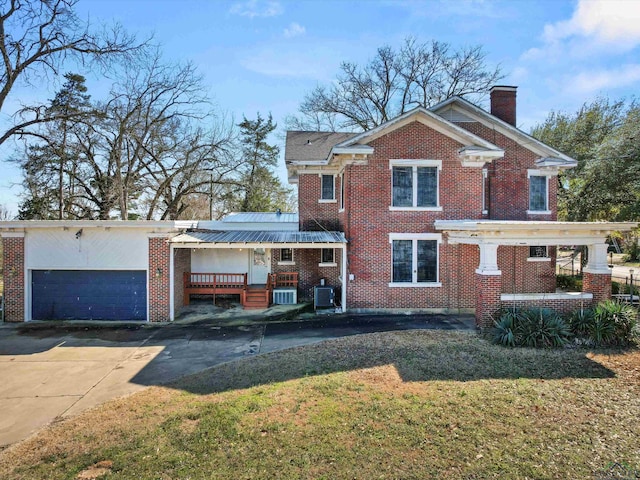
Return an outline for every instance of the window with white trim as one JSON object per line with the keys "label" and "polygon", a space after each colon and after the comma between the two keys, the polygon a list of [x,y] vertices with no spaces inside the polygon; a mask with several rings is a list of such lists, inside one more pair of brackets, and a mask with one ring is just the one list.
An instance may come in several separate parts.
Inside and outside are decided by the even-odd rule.
{"label": "window with white trim", "polygon": [[536,170],[528,170],[529,186],[529,208],[528,213],[549,213],[549,175],[542,171]]}
{"label": "window with white trim", "polygon": [[424,286],[439,285],[439,244],[442,237],[438,234],[416,234],[412,239],[410,234],[390,234],[390,240],[392,248],[392,261],[391,286],[398,286],[405,285]]}
{"label": "window with white trim", "polygon": [[390,160],[390,167],[392,171],[392,190],[391,209],[409,209],[440,210],[439,199],[439,173],[442,162],[438,160]]}
{"label": "window with white trim", "polygon": [[322,248],[321,251],[321,260],[320,265],[330,266],[334,266],[335,264],[335,258],[334,249],[332,248]]}
{"label": "window with white trim", "polygon": [[487,197],[488,193],[488,170],[483,168],[482,173],[482,213],[487,215],[488,211],[488,201]]}
{"label": "window with white trim", "polygon": [[293,248],[283,248],[281,249],[280,250],[280,259],[278,263],[284,265],[290,264],[294,264],[293,252]]}
{"label": "window with white trim", "polygon": [[548,251],[547,246],[530,246],[529,249],[529,258],[547,258],[548,256]]}
{"label": "window with white trim", "polygon": [[334,175],[321,174],[321,200],[335,200],[335,186]]}

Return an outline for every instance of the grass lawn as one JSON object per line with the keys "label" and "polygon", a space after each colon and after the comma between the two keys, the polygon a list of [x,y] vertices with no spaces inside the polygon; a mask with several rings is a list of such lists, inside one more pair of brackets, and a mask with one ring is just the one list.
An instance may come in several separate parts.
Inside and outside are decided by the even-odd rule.
{"label": "grass lawn", "polygon": [[131,397],[114,401],[74,418],[56,423],[32,438],[0,453],[0,479],[259,479],[263,478],[304,479],[550,478],[557,479],[592,478],[615,461],[640,470],[640,351],[615,351],[506,349],[492,345],[471,332],[410,331],[355,336],[247,359],[217,367],[164,387],[153,387]]}

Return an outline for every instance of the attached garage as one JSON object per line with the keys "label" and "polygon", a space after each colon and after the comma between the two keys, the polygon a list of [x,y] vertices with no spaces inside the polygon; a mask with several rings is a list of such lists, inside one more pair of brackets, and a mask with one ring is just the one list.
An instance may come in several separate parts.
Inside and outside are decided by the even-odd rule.
{"label": "attached garage", "polygon": [[147,320],[147,276],[144,270],[129,270],[125,271],[115,270],[104,271],[96,270],[31,270],[32,316],[33,320],[62,320],[66,319],[89,320]]}

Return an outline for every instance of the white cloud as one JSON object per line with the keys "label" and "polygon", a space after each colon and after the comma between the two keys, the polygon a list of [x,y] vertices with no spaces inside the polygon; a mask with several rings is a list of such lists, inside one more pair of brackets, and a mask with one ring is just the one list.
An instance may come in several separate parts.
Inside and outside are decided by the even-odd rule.
{"label": "white cloud", "polygon": [[284,34],[285,38],[291,38],[305,34],[306,30],[304,26],[302,26],[295,22],[292,22],[286,29],[285,27]]}
{"label": "white cloud", "polygon": [[281,4],[277,1],[248,0],[243,2],[239,2],[232,5],[230,9],[230,13],[251,18],[260,17],[270,17],[277,16],[283,13],[284,10]]}
{"label": "white cloud", "polygon": [[546,25],[544,29],[543,39],[548,43],[553,43],[571,38],[576,36],[590,39],[596,44],[628,50],[640,44],[640,2],[633,0],[579,0],[572,17],[568,20]]}
{"label": "white cloud", "polygon": [[565,90],[573,94],[592,94],[602,90],[626,87],[640,81],[640,64],[628,64],[615,69],[583,72],[565,81]]}

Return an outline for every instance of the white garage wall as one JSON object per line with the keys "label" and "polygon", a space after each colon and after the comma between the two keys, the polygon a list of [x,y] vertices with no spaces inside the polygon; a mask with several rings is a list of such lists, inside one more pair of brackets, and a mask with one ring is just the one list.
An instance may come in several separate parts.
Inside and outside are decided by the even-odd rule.
{"label": "white garage wall", "polygon": [[148,238],[149,232],[145,229],[100,228],[84,227],[79,238],[75,237],[80,228],[70,228],[66,230],[59,228],[27,229],[25,236],[25,261],[27,269],[111,269],[146,270],[148,266]]}
{"label": "white garage wall", "polygon": [[254,251],[251,249],[230,249],[224,248],[222,249],[198,249],[192,250],[191,263],[191,271],[197,273],[249,273],[249,254]]}

